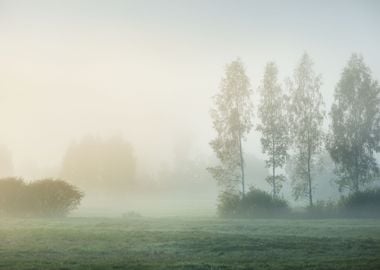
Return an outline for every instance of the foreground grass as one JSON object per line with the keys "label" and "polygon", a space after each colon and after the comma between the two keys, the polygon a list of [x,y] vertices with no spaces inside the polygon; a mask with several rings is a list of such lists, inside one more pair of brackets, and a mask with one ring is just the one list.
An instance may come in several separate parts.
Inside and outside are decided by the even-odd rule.
{"label": "foreground grass", "polygon": [[176,218],[154,219],[123,219],[70,218],[49,220],[39,219],[0,219],[0,269],[380,269],[380,220],[237,220]]}

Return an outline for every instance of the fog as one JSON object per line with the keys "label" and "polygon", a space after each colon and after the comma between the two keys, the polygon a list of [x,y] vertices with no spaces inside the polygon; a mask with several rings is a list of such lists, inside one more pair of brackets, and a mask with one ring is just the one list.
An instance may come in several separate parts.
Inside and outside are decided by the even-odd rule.
{"label": "fog", "polygon": [[[17,1],[0,1],[0,150],[12,158],[12,164],[1,166],[7,162],[0,152],[0,176],[21,176],[29,181],[47,177],[63,178],[62,165],[68,148],[89,136],[102,140],[117,137],[130,144],[136,164],[131,191],[121,199],[112,193],[84,189],[86,196],[79,211],[88,215],[121,213],[135,210],[143,215],[188,213],[190,214],[215,214],[218,186],[205,169],[217,160],[208,144],[214,135],[210,114],[212,98],[217,92],[226,64],[240,56],[251,81],[255,111],[259,100],[258,89],[262,80],[265,64],[269,61],[275,61],[279,68],[279,77],[282,84],[292,73],[301,56],[306,50],[315,63],[315,71],[322,74],[322,91],[326,111],[330,110],[335,86],[352,52],[361,53],[376,79],[380,79],[380,30],[379,1],[288,1],[286,5],[281,1],[56,1]],[[254,128],[244,143],[248,184],[270,191],[270,187],[264,179],[268,172],[264,164],[259,134]],[[327,176],[317,182],[316,197],[322,199],[334,198],[339,195],[331,187]],[[285,185],[281,195],[292,200],[289,186]],[[327,131],[329,122],[327,117],[324,126]]]}

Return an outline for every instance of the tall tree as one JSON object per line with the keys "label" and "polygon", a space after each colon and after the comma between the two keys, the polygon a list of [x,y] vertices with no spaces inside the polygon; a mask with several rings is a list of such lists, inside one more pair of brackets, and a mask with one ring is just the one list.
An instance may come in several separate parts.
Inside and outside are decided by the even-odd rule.
{"label": "tall tree", "polygon": [[242,142],[252,127],[252,120],[253,106],[251,100],[251,92],[249,79],[246,74],[245,69],[240,59],[237,59],[226,66],[225,75],[221,82],[219,93],[214,98],[215,106],[211,111],[211,116],[213,120],[213,126],[218,136],[209,143],[220,161],[220,165],[208,169],[218,183],[228,190],[235,190],[239,181],[241,184],[242,197],[245,193],[245,184],[244,163]]}
{"label": "tall tree", "polygon": [[266,65],[264,77],[262,82],[262,86],[260,90],[261,98],[260,104],[258,110],[258,115],[261,121],[257,128],[262,133],[261,141],[263,153],[267,154],[266,167],[272,168],[272,175],[267,177],[267,181],[272,187],[272,191],[273,197],[276,197],[282,187],[282,183],[285,179],[285,175],[281,174],[276,175],[276,168],[282,168],[286,160],[289,143],[288,128],[285,99],[281,87],[278,82],[278,70],[275,63],[271,62]]}
{"label": "tall tree", "polygon": [[350,191],[357,192],[363,186],[375,180],[379,175],[379,168],[373,153],[380,152],[380,88],[377,81],[372,78],[370,69],[365,64],[362,57],[356,54],[353,54],[343,72],[340,80],[335,89],[334,102],[331,108],[330,115],[332,120],[327,148],[336,166],[335,171],[338,177],[337,182],[341,190],[347,187]]}
{"label": "tall tree", "polygon": [[72,143],[66,151],[62,164],[61,177],[77,185],[81,188],[91,191],[100,192],[104,194],[110,194],[119,196],[123,196],[133,187],[136,173],[136,159],[132,145],[125,140],[121,136],[116,136],[104,139],[99,137],[85,136],[77,143]]}
{"label": "tall tree", "polygon": [[312,172],[317,164],[317,157],[322,148],[323,138],[322,124],[324,119],[323,102],[322,96],[319,90],[321,85],[320,75],[315,75],[313,68],[313,63],[309,56],[305,52],[294,72],[294,78],[290,85],[289,117],[291,125],[291,130],[294,148],[294,154],[293,161],[295,162],[292,182],[293,186],[293,194],[296,199],[303,197],[308,198],[310,207],[313,207],[313,189]]}

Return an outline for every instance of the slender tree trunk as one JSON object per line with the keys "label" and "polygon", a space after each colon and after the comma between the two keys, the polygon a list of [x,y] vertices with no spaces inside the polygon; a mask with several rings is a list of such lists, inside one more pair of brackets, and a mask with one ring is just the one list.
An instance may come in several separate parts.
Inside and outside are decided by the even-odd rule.
{"label": "slender tree trunk", "polygon": [[275,167],[276,169],[275,162],[275,148],[274,137],[272,134],[272,167],[273,165],[272,170],[272,176],[273,192],[273,198],[277,197],[276,196],[276,189],[275,172]]}
{"label": "slender tree trunk", "polygon": [[275,173],[275,167],[273,164],[273,198],[275,198],[277,194],[276,193],[276,185],[275,176],[276,178]]}
{"label": "slender tree trunk", "polygon": [[355,193],[359,192],[358,175],[357,177],[357,175],[355,176],[354,191]]}
{"label": "slender tree trunk", "polygon": [[358,136],[359,126],[358,122],[360,122],[356,119],[360,118],[358,116],[358,112],[356,112],[355,115],[355,136],[354,145],[355,143],[354,150],[354,163],[355,161],[354,167],[355,173],[354,171],[353,188],[355,193],[357,193],[359,190],[359,164],[358,159],[359,153],[358,144],[359,146],[358,140],[359,142]]}
{"label": "slender tree trunk", "polygon": [[354,192],[357,193],[359,190],[359,174],[358,157],[358,151],[355,151],[355,168],[354,168],[355,170],[353,182],[354,182],[353,185]]}
{"label": "slender tree trunk", "polygon": [[243,198],[245,195],[245,179],[244,164],[244,160],[242,146],[242,141],[240,131],[239,132],[239,143],[240,159],[241,175],[242,193]]}
{"label": "slender tree trunk", "polygon": [[311,154],[310,143],[308,143],[308,150],[307,165],[308,183],[309,205],[311,207],[313,206],[312,191],[312,187],[311,170]]}

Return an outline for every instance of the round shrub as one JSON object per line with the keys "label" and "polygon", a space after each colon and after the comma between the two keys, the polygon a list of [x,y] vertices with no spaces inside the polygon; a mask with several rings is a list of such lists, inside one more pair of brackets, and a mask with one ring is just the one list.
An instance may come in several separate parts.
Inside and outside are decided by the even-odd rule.
{"label": "round shrub", "polygon": [[222,193],[219,197],[218,214],[222,217],[242,217],[246,218],[263,217],[279,217],[290,213],[288,205],[286,201],[282,199],[278,198],[274,198],[268,193],[264,191],[257,189],[251,188],[249,192],[246,193],[244,197],[241,196],[235,193],[227,192]]}
{"label": "round shrub", "polygon": [[257,189],[251,188],[241,200],[240,208],[240,212],[245,216],[250,217],[277,217],[288,213],[289,208],[287,202],[281,198],[273,197],[267,192]]}
{"label": "round shrub", "polygon": [[76,187],[62,180],[44,179],[25,184],[22,179],[12,178],[0,179],[0,211],[8,215],[38,216],[43,217],[55,217],[66,216],[71,211],[75,209],[79,206],[80,202],[83,197],[83,193],[79,191]]}

